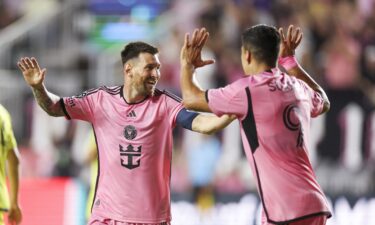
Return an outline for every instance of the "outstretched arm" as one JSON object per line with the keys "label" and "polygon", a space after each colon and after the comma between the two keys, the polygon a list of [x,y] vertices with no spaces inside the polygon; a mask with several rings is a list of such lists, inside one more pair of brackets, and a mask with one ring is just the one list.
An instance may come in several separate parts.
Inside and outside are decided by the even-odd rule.
{"label": "outstretched arm", "polygon": [[330,103],[328,98],[325,92],[321,86],[299,65],[295,59],[295,50],[301,42],[302,38],[302,32],[300,28],[294,29],[294,25],[290,25],[287,32],[287,36],[284,35],[283,28],[279,28],[279,31],[281,38],[280,52],[279,65],[283,66],[287,71],[288,74],[294,76],[299,79],[304,81],[308,86],[321,95],[324,101],[324,105],[321,114],[327,112],[330,107]]}
{"label": "outstretched arm", "polygon": [[41,70],[35,58],[31,58],[26,57],[21,59],[17,64],[23,74],[24,78],[27,83],[32,89],[33,94],[39,105],[39,106],[51,116],[55,116],[56,117],[65,115],[63,111],[62,107],[59,102],[60,97],[56,95],[49,92],[46,88],[43,82],[45,77],[46,72],[45,68]]}
{"label": "outstretched arm", "polygon": [[212,134],[221,130],[231,123],[232,121],[236,119],[236,116],[232,115],[224,115],[220,117],[213,115],[209,115],[199,114],[193,121],[192,125],[192,129],[193,131],[205,134]]}
{"label": "outstretched arm", "polygon": [[181,50],[180,58],[181,66],[181,78],[180,82],[184,106],[188,109],[199,111],[207,112],[211,112],[205,97],[205,92],[200,89],[193,81],[193,75],[195,71],[195,68],[197,68],[214,63],[214,60],[202,60],[201,56],[201,52],[203,47],[207,40],[209,35],[205,28],[199,29],[201,30],[196,29],[193,34],[191,42],[189,39],[189,34],[186,34],[184,44]]}
{"label": "outstretched arm", "polygon": [[11,224],[20,224],[20,223],[22,219],[22,214],[18,203],[19,181],[19,153],[17,148],[13,148],[13,149],[9,151],[7,158],[8,162],[10,191],[10,207],[8,215],[8,218]]}

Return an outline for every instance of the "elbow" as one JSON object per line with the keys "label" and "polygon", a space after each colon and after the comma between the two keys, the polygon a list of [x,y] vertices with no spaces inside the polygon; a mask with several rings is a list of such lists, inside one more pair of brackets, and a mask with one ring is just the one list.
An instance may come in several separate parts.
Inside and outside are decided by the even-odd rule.
{"label": "elbow", "polygon": [[324,102],[323,109],[322,113],[325,113],[329,111],[330,109],[330,104],[329,100],[327,100]]}
{"label": "elbow", "polygon": [[20,164],[20,162],[19,157],[15,157],[14,161],[13,162],[14,167],[18,168]]}
{"label": "elbow", "polygon": [[19,153],[18,154],[18,149],[12,149],[10,155],[9,153],[8,159],[9,167],[13,170],[18,168],[20,164]]}
{"label": "elbow", "polygon": [[208,135],[212,135],[217,132],[216,131],[215,129],[211,129],[207,130],[201,131],[202,134]]}
{"label": "elbow", "polygon": [[216,133],[216,130],[212,130],[214,129],[210,130],[203,130],[197,131],[201,134],[208,135],[212,135]]}
{"label": "elbow", "polygon": [[199,111],[207,111],[203,109],[202,110],[201,98],[203,94],[204,97],[204,92],[198,91],[195,92],[193,91],[189,92],[187,92],[183,93],[183,101],[182,103],[186,109],[190,110]]}
{"label": "elbow", "polygon": [[[54,117],[58,117],[62,116],[60,112],[59,114],[59,110],[56,106],[54,107],[50,107],[43,110],[50,116]],[[61,109],[60,111],[62,111]]]}
{"label": "elbow", "polygon": [[322,96],[323,100],[323,109],[321,113],[322,114],[328,112],[330,108],[330,102],[327,95],[326,94],[322,88],[318,88],[316,91]]}
{"label": "elbow", "polygon": [[52,111],[46,110],[46,112],[49,116],[56,117],[56,116]]}
{"label": "elbow", "polygon": [[193,98],[184,98],[184,100],[182,102],[183,105],[186,109],[191,110],[195,110],[195,102],[191,99]]}

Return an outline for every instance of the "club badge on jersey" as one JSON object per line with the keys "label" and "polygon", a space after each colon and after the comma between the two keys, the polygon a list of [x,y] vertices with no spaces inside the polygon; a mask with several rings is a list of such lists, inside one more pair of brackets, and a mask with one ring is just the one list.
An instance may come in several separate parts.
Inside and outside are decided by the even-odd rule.
{"label": "club badge on jersey", "polygon": [[[119,145],[119,148],[121,160],[121,165],[124,167],[128,169],[132,169],[136,168],[140,166],[140,158],[141,154],[142,146],[134,147],[133,145],[129,144],[126,148],[126,149],[121,145]],[[131,125],[127,125],[124,129],[123,134],[126,140],[133,140],[137,135],[137,131],[135,127]]]}

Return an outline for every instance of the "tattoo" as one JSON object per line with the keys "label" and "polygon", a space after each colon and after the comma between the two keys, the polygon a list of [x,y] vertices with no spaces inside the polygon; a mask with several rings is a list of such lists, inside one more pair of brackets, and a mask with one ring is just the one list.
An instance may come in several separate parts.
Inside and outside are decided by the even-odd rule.
{"label": "tattoo", "polygon": [[59,103],[59,97],[53,94],[48,92],[45,88],[32,88],[33,93],[35,98],[37,101],[39,106],[51,116],[57,117],[62,115],[63,117],[64,113],[60,104]]}

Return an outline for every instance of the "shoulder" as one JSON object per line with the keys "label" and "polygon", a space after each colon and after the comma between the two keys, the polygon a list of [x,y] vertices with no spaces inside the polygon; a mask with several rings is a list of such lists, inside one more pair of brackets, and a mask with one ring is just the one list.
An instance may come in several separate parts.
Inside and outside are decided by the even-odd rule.
{"label": "shoulder", "polygon": [[155,89],[154,94],[153,98],[154,97],[157,98],[163,98],[168,101],[171,100],[175,101],[179,103],[183,102],[182,101],[182,99],[178,96],[174,94],[173,93],[166,90]]}
{"label": "shoulder", "polygon": [[103,94],[116,95],[120,94],[121,90],[122,90],[122,86],[115,86],[111,87],[103,86],[99,86],[101,87],[89,89],[85,91],[78,95],[74,96],[76,98],[81,98],[92,95]]}
{"label": "shoulder", "polygon": [[7,109],[0,104],[0,118],[2,118],[4,120],[10,120],[10,115]]}
{"label": "shoulder", "polygon": [[236,96],[243,92],[245,89],[253,85],[252,78],[251,76],[247,77],[244,77],[237,80],[225,86],[226,87],[216,89],[216,90],[221,91],[223,91],[223,93],[229,96],[235,97]]}

